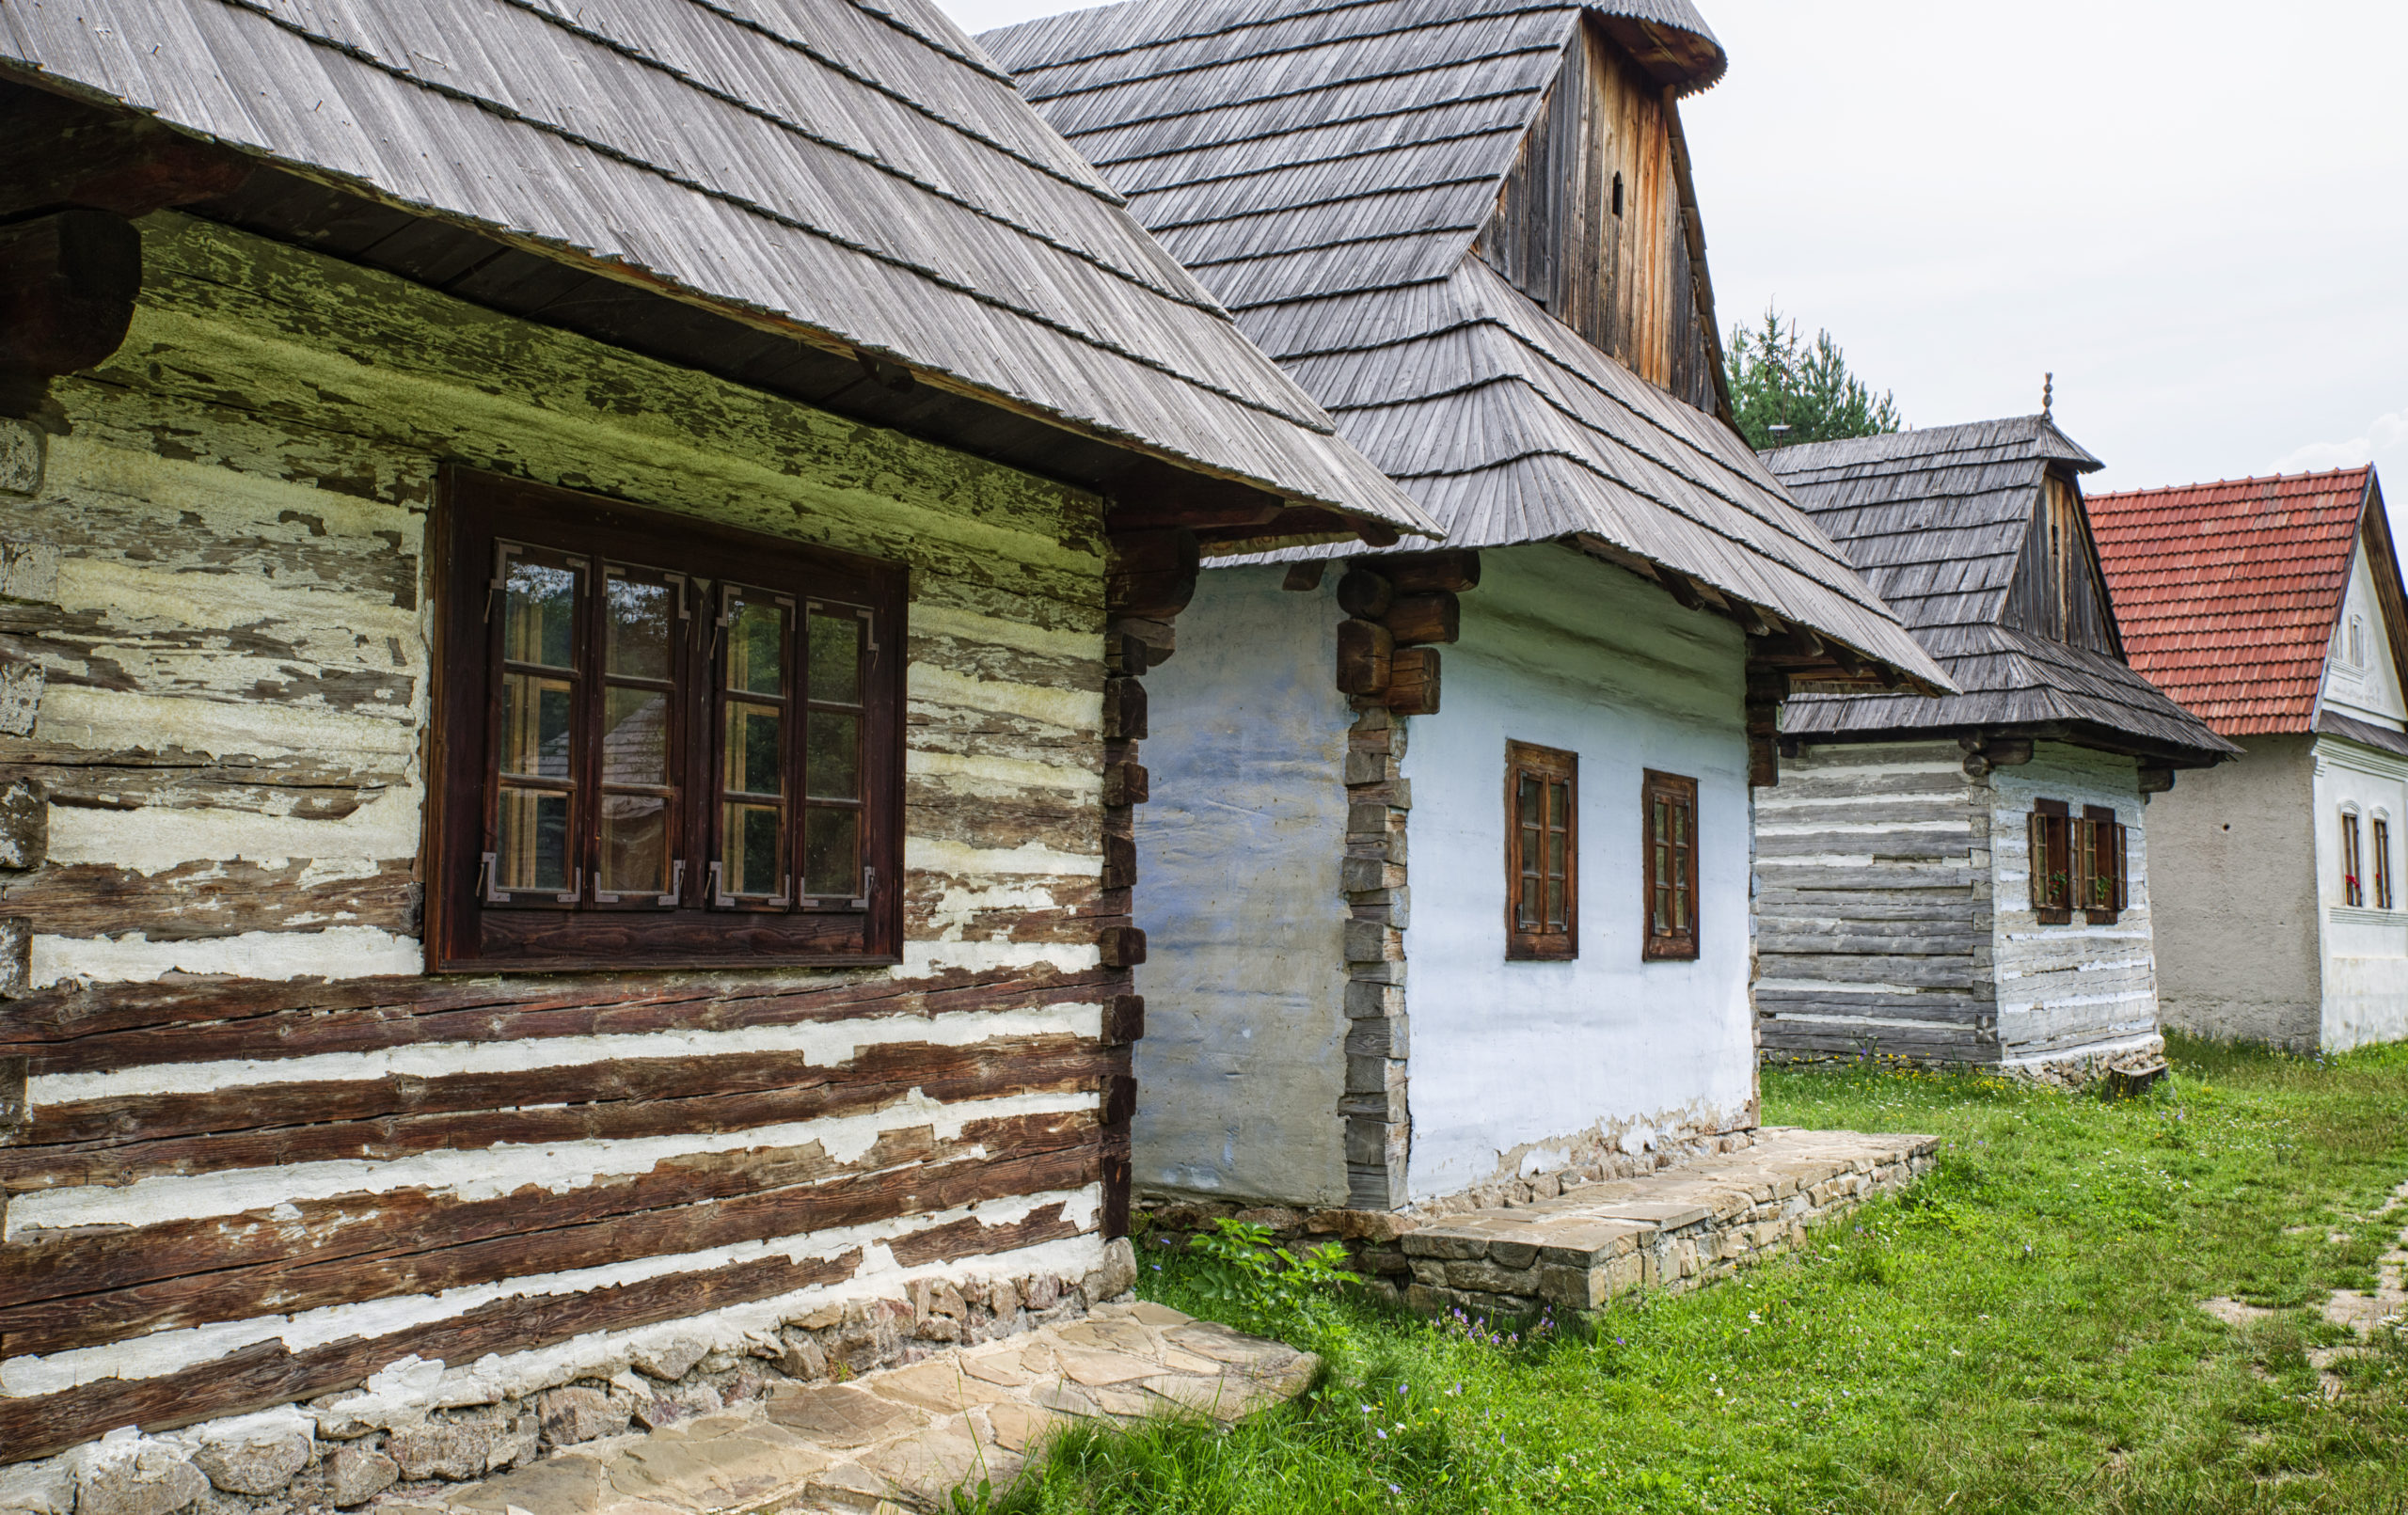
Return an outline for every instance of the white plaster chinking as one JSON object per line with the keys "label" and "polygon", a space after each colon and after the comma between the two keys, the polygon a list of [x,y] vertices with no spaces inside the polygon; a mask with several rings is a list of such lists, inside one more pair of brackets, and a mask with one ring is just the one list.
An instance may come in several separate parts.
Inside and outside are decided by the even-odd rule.
{"label": "white plaster chinking", "polygon": [[[2136,760],[2053,742],[2039,742],[2030,763],[1994,768],[1988,775],[1998,1025],[2003,1065],[2043,1076],[2162,1048],[2148,892],[2147,849]],[[2067,925],[2040,925],[2031,905],[2029,816],[2041,797],[2065,801],[2078,817],[2086,806],[2109,807],[2128,829],[2128,905],[2113,924],[2090,924],[2082,911]]]}

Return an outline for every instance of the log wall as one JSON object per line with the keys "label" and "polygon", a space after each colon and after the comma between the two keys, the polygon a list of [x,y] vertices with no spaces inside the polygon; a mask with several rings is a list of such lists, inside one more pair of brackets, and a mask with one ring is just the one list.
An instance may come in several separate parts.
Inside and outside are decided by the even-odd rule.
{"label": "log wall", "polygon": [[1755,993],[1763,1054],[1772,1060],[1813,1059],[1873,1051],[1925,1061],[1988,1064],[1998,1057],[1989,812],[1952,741],[1814,746],[1782,761],[1779,786],[1755,792],[1759,973]]}
{"label": "log wall", "polygon": [[[1098,1168],[1105,1090],[1127,1090],[1127,978],[1097,948],[1129,898],[1102,878],[1105,540],[1095,497],[462,303],[387,276],[165,213],[145,220],[146,290],[127,341],[102,368],[55,386],[73,430],[0,479],[0,796],[38,784],[33,866],[0,874],[0,1083],[23,1070],[26,1111],[0,1128],[0,1462],[44,1454],[129,1424],[160,1428],[345,1388],[412,1354],[532,1388],[589,1372],[628,1331],[673,1321],[724,1345],[852,1296],[899,1296],[916,1276],[1083,1275],[1105,1253]],[[905,963],[894,969],[435,979],[419,971],[430,565],[420,551],[439,465],[448,460],[910,564]]]}
{"label": "log wall", "polygon": [[[2161,1047],[2143,812],[2136,760],[2041,740],[2029,760],[1969,777],[1956,741],[1934,741],[1815,746],[1783,761],[1780,786],[1757,794],[1759,977],[1756,992],[1763,1055],[1779,1061],[1879,1054],[1924,1062],[2004,1067],[2046,1078],[2087,1076],[2100,1061]],[[2041,924],[2030,904],[2028,817],[2040,797],[2110,809],[2128,829],[2128,906],[2114,922]]]}

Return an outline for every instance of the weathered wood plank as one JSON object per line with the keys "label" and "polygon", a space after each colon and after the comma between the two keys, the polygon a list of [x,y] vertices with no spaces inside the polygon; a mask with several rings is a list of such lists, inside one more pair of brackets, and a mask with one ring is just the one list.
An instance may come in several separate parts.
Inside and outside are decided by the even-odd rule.
{"label": "weathered wood plank", "polygon": [[985,971],[951,970],[916,979],[841,971],[768,986],[751,980],[576,975],[475,980],[404,977],[270,982],[229,978],[55,987],[0,1003],[0,1055],[27,1055],[35,1074],[87,1072],[169,1063],[267,1058],[435,1043],[513,1042],[545,1037],[703,1030],[722,1031],[880,1017],[921,1017],[1094,1002],[1120,981],[1102,971],[1067,973],[1042,966]]}
{"label": "weathered wood plank", "polygon": [[219,1232],[247,1224],[266,1233],[266,1248],[216,1245],[203,1224],[178,1227],[192,1252],[185,1269],[111,1288],[56,1247],[36,1247],[24,1269],[15,1245],[0,1251],[0,1353],[37,1356],[147,1333],[467,1286],[887,1221],[987,1200],[1081,1187],[1093,1180],[1096,1121],[1048,1116],[1033,1129],[988,1122],[999,1150],[981,1154],[974,1142],[939,1144],[927,1127],[883,1134],[851,1173],[828,1160],[818,1147],[671,1160],[631,1178],[607,1178],[565,1193],[528,1192],[464,1205],[416,1192],[303,1207],[301,1216],[219,1218]]}
{"label": "weathered wood plank", "polygon": [[249,1086],[209,1093],[128,1097],[36,1107],[19,1143],[0,1150],[0,1191],[26,1191],[71,1183],[123,1183],[155,1174],[220,1171],[310,1160],[379,1160],[448,1147],[724,1131],[873,1110],[911,1090],[946,1104],[1006,1094],[1099,1090],[1114,1067],[1111,1050],[1074,1037],[1043,1035],[957,1048],[892,1043],[869,1048],[841,1066],[803,1067],[790,1052],[640,1059],[510,1073]]}
{"label": "weathered wood plank", "polygon": [[54,865],[8,885],[7,913],[26,919],[37,933],[83,938],[141,931],[152,941],[191,939],[291,928],[365,924],[410,937],[418,932],[420,902],[413,858],[376,862],[361,877],[311,877],[321,868],[310,860],[292,860],[272,867],[246,861],[190,862],[152,875],[98,864]]}

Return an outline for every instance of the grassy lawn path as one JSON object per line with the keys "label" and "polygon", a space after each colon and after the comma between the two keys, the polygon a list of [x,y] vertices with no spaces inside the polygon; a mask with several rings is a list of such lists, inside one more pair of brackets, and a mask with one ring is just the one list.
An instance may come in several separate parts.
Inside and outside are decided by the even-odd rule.
{"label": "grassy lawn path", "polygon": [[[2347,1339],[2316,1308],[2334,1288],[2372,1288],[2377,1260],[2408,1220],[2391,1195],[2408,1177],[2408,1048],[2383,1049],[2325,1063],[2178,1042],[2175,1076],[2146,1098],[2116,1104],[1987,1079],[1899,1072],[1766,1075],[1766,1123],[1941,1135],[1941,1164],[1919,1189],[1817,1234],[1811,1251],[1688,1296],[1623,1302],[1590,1328],[1433,1325],[1352,1301],[1247,1304],[1215,1264],[1141,1242],[1140,1293],[1323,1352],[1334,1366],[1323,1385],[1290,1407],[1230,1430],[1168,1423],[1127,1434],[1075,1432],[1009,1509],[1032,1512],[1584,1511],[2408,1511],[2408,1352],[2396,1338],[2320,1376],[2307,1350]],[[2235,1327],[2199,1307],[2217,1295],[2277,1310]]]}

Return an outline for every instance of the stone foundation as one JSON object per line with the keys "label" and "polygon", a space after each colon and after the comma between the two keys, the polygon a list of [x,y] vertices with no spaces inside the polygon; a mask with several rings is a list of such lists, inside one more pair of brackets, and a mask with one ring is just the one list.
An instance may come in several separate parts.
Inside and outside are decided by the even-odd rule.
{"label": "stone foundation", "polygon": [[1584,1153],[1581,1165],[1488,1184],[1394,1211],[1342,1208],[1307,1209],[1247,1202],[1202,1200],[1164,1193],[1139,1195],[1134,1206],[1133,1226],[1145,1246],[1182,1245],[1189,1236],[1210,1233],[1220,1218],[1267,1225],[1278,1245],[1310,1247],[1334,1240],[1346,1248],[1350,1269],[1363,1276],[1374,1290],[1401,1300],[1411,1278],[1410,1260],[1399,1242],[1404,1235],[1454,1215],[1535,1206],[1575,1196],[1596,1185],[1634,1179],[1745,1151],[1755,1144],[1755,1132],[1746,1130],[1659,1140],[1652,1148],[1634,1154],[1605,1148]]}
{"label": "stone foundation", "polygon": [[450,1486],[526,1466],[553,1449],[634,1431],[657,1429],[760,1400],[784,1386],[837,1381],[918,1362],[957,1346],[990,1342],[1084,1317],[1093,1304],[1126,1297],[1134,1280],[1133,1254],[1125,1239],[1106,1246],[1102,1266],[1074,1277],[1039,1272],[1006,1279],[914,1278],[895,1296],[833,1301],[734,1340],[673,1324],[628,1333],[601,1346],[595,1361],[564,1360],[554,1383],[519,1382],[504,1393],[493,1375],[447,1372],[444,1363],[404,1359],[359,1387],[299,1404],[145,1436],[130,1428],[43,1461],[0,1467],[0,1515],[289,1515],[436,1495]]}
{"label": "stone foundation", "polygon": [[1881,1052],[1836,1053],[1767,1050],[1761,1055],[1764,1065],[1808,1070],[1859,1067],[1893,1067],[1990,1074],[2067,1091],[2084,1090],[2105,1079],[2150,1077],[2164,1065],[2165,1046],[2161,1034],[2135,1042],[2057,1056],[2043,1055],[2017,1061],[1971,1063]]}
{"label": "stone foundation", "polygon": [[1638,1289],[1685,1290],[1806,1243],[1810,1228],[1847,1212],[1872,1196],[1904,1189],[1936,1161],[1937,1138],[1766,1128],[1751,1150],[1639,1179],[1602,1184],[1529,1207],[1470,1212],[1420,1226],[1399,1239],[1412,1278],[1403,1294],[1410,1305],[1432,1315],[1456,1309],[1491,1319],[1532,1315],[1545,1308],[1572,1312],[1593,1310]]}

